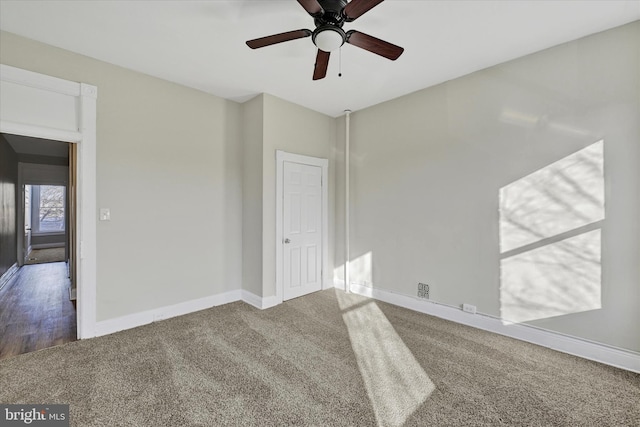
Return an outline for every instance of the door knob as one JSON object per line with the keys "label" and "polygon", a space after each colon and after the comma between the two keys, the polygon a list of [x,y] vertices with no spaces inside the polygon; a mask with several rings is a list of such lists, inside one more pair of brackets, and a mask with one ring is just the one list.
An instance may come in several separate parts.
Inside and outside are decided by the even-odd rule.
{"label": "door knob", "polygon": [[289,238],[286,238],[284,241],[285,244],[289,244],[291,242]]}

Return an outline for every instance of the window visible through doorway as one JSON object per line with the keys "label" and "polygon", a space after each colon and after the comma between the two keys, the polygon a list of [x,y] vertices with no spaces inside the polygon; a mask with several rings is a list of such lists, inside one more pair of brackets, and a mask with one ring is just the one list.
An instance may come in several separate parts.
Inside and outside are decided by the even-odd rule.
{"label": "window visible through doorway", "polygon": [[32,224],[32,232],[36,234],[61,233],[65,232],[65,212],[66,190],[65,186],[43,185],[33,185],[31,194]]}

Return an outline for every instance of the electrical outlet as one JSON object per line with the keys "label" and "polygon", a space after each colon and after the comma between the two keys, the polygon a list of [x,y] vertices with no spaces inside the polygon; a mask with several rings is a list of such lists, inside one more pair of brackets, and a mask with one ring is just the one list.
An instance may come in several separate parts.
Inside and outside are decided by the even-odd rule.
{"label": "electrical outlet", "polygon": [[477,313],[476,312],[476,306],[469,304],[463,304],[462,309],[463,311],[473,314]]}
{"label": "electrical outlet", "polygon": [[422,283],[418,283],[418,286],[417,295],[419,298],[428,299],[430,298],[430,288],[429,284]]}

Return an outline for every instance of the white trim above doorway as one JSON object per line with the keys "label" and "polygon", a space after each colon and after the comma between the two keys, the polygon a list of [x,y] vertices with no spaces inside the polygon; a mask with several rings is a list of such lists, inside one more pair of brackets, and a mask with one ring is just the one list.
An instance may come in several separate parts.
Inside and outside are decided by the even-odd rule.
{"label": "white trim above doorway", "polygon": [[96,335],[96,281],[97,277],[96,256],[96,120],[97,87],[91,85],[69,81],[5,65],[0,63],[0,132],[78,144],[78,159],[76,172],[78,177],[77,196],[76,246],[78,250],[78,310],[77,314],[78,338],[89,338]]}
{"label": "white trim above doorway", "polygon": [[328,249],[328,159],[314,157],[290,153],[276,149],[276,249],[276,287],[275,304],[283,303],[283,288],[284,284],[283,261],[283,209],[284,187],[284,162],[291,162],[320,167],[322,171],[322,287],[323,290],[334,286],[329,280],[330,276],[329,272]]}

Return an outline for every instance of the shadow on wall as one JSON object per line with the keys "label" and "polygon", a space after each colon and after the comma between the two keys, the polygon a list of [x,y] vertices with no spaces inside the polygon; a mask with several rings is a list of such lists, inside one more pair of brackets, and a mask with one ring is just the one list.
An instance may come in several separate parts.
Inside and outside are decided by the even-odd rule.
{"label": "shadow on wall", "polygon": [[522,322],[597,309],[601,309],[601,230],[604,218],[604,172],[603,141],[599,141],[583,149],[501,188],[499,193],[500,263],[500,299],[501,319],[508,322]]}

